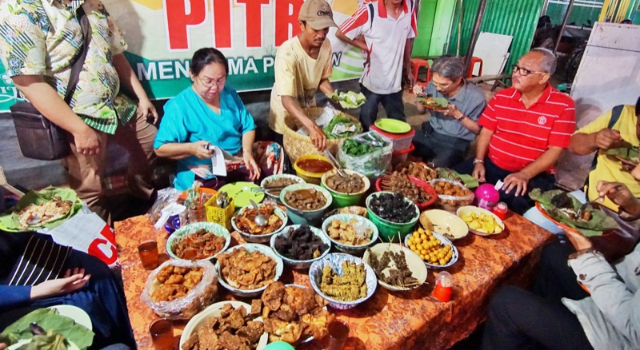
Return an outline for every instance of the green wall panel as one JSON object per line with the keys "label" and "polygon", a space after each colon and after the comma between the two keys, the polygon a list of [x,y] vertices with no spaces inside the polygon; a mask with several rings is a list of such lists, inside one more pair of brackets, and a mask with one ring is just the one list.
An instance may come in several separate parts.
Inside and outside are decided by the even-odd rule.
{"label": "green wall panel", "polygon": [[[583,4],[579,1],[575,2],[567,23],[574,23],[578,26],[586,25],[588,20],[590,20],[592,24],[597,21],[601,11],[603,0],[594,0],[589,3],[597,2],[601,5],[589,5]],[[550,18],[554,25],[560,25],[562,22],[568,6],[568,1],[565,1],[561,4],[549,2],[546,13]]]}
{"label": "green wall panel", "polygon": [[417,27],[418,35],[414,41],[414,47],[412,52],[412,56],[415,57],[428,56],[432,38],[432,34],[434,26],[434,21],[438,0],[422,0],[420,3],[420,12],[418,16],[418,25]]}
{"label": "green wall panel", "polygon": [[[506,67],[516,63],[519,58],[530,49],[537,23],[545,0],[488,0],[480,31],[513,36],[513,40],[509,51],[510,55]],[[463,25],[462,23],[460,54],[466,56],[477,12],[480,4],[480,0],[464,0],[463,5]],[[451,43],[448,50],[449,54],[455,54],[456,50],[458,13],[454,19],[455,24],[450,37]]]}

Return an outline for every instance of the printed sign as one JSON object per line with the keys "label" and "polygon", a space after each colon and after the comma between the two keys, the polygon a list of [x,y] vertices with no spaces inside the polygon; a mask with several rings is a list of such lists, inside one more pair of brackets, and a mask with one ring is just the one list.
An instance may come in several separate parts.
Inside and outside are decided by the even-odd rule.
{"label": "printed sign", "polygon": [[[277,49],[282,43],[299,33],[298,12],[303,4],[303,0],[103,0],[107,9],[128,43],[127,58],[151,99],[166,99],[176,95],[190,84],[189,65],[193,52],[202,47],[217,47],[228,59],[230,71],[228,85],[239,91],[263,90],[272,88],[274,80],[274,62]],[[358,78],[362,70],[363,57],[359,49],[351,47],[335,38],[335,28],[331,28],[328,38],[332,44],[334,73],[332,81]],[[1,66],[0,93],[0,111],[7,110],[19,97],[17,90]],[[334,20],[338,25],[355,13],[359,5],[359,0],[329,0],[334,12]]]}

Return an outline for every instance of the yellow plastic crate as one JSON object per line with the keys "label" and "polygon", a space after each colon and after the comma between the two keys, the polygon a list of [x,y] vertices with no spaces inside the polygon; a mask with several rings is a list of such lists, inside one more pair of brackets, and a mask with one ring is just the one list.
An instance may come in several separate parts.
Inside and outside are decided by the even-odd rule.
{"label": "yellow plastic crate", "polygon": [[231,197],[231,201],[227,207],[223,208],[216,206],[216,201],[220,194],[220,192],[213,197],[208,200],[205,204],[206,211],[207,221],[217,223],[221,225],[226,227],[228,230],[232,230],[231,219],[234,213],[235,207],[235,198]]}

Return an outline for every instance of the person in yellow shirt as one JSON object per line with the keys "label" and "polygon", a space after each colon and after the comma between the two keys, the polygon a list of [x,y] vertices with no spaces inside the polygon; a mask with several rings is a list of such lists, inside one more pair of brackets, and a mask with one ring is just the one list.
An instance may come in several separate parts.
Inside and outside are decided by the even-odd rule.
{"label": "person in yellow shirt", "polygon": [[333,20],[333,14],[330,6],[325,0],[308,0],[303,3],[299,13],[299,23],[302,33],[288,40],[281,45],[276,54],[274,70],[275,74],[275,83],[271,94],[269,124],[270,128],[275,132],[274,141],[282,144],[282,134],[284,130],[284,120],[286,115],[291,115],[305,127],[309,130],[311,139],[315,147],[321,151],[325,149],[326,137],[322,130],[305,113],[303,108],[315,106],[314,96],[318,89],[326,95],[332,94],[334,90],[328,79],[332,75],[331,46],[326,37],[330,27],[338,27]]}
{"label": "person in yellow shirt", "polygon": [[[640,96],[635,105],[616,106],[612,111],[607,112],[589,124],[576,131],[572,138],[568,148],[570,152],[579,155],[587,155],[597,150],[597,162],[595,168],[590,172],[589,176],[587,196],[588,200],[595,200],[598,196],[596,185],[599,181],[616,182],[626,185],[635,197],[640,197],[640,183],[630,174],[636,170],[627,168],[618,160],[612,159],[605,154],[606,150],[617,147],[623,140],[636,147],[640,145],[640,121],[638,117],[640,113]],[[603,204],[613,210],[617,210],[617,206],[607,199]],[[618,116],[618,121],[614,119]]]}

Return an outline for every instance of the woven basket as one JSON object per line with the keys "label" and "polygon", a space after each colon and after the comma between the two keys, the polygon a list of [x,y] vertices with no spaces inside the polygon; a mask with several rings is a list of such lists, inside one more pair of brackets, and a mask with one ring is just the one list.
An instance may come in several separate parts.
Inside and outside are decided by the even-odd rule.
{"label": "woven basket", "polygon": [[[313,144],[311,138],[297,133],[297,131],[303,126],[294,117],[287,115],[284,122],[283,143],[284,148],[293,163],[300,157],[306,155],[322,155]],[[320,117],[323,111],[323,108],[317,107],[311,107],[309,108],[303,108],[304,112],[311,120],[315,120]],[[326,139],[326,149],[330,151],[334,156],[337,152],[339,143],[346,138],[338,138],[334,139]],[[341,111],[336,111],[336,113],[347,117],[360,125],[360,123],[358,119]]]}

